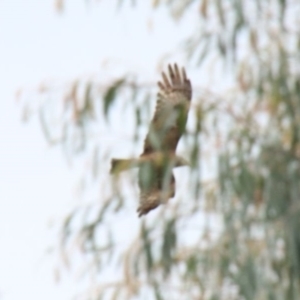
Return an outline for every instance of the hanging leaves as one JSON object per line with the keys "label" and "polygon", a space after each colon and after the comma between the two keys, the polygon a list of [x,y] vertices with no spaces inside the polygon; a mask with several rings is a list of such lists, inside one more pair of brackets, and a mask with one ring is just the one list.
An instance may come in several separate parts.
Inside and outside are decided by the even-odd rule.
{"label": "hanging leaves", "polygon": [[146,262],[146,270],[149,277],[151,277],[153,265],[153,260],[154,262],[152,251],[152,243],[150,237],[150,232],[149,228],[146,227],[145,222],[143,222],[141,228],[141,236],[143,243],[143,250]]}
{"label": "hanging leaves", "polygon": [[173,261],[173,254],[175,251],[177,234],[176,233],[176,220],[174,219],[170,219],[172,220],[167,221],[165,225],[163,236],[163,240],[161,252],[162,264],[164,272],[164,276],[166,277],[169,275]]}
{"label": "hanging leaves", "polygon": [[125,79],[120,79],[116,81],[107,89],[107,90],[104,94],[103,98],[104,102],[104,114],[106,117],[107,118],[109,111],[109,110],[111,107],[111,106],[115,100],[115,99],[120,88],[121,88],[125,81]]}

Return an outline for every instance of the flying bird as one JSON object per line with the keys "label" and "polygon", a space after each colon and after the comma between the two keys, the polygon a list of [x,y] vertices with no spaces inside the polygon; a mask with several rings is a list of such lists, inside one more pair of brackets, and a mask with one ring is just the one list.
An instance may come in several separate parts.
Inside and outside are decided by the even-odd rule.
{"label": "flying bird", "polygon": [[173,168],[188,165],[188,162],[183,158],[176,155],[176,149],[179,141],[185,130],[192,94],[192,88],[190,80],[188,79],[184,67],[180,71],[176,63],[174,66],[168,65],[168,77],[163,71],[162,76],[162,81],[158,81],[158,88],[157,101],[154,115],[151,122],[144,144],[143,152],[138,158],[122,159],[112,159],[111,164],[111,173],[116,174],[134,167],[138,167],[138,184],[140,189],[139,206],[137,210],[139,217],[146,214],[160,205],[167,203],[169,199],[175,196],[176,181],[173,172]]}

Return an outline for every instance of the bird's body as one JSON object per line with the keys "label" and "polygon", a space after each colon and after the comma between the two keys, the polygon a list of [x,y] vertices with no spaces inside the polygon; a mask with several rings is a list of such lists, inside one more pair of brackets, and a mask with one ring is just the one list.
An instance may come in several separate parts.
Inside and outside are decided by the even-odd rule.
{"label": "bird's body", "polygon": [[173,172],[173,168],[175,167],[174,160],[169,160],[171,159],[167,158],[161,164],[157,165],[151,160],[140,164],[138,174],[138,183],[140,190],[140,205],[137,211],[138,211],[139,216],[146,214],[151,210],[162,204],[166,203],[170,198],[174,197],[175,193],[175,178]]}
{"label": "bird's body", "polygon": [[188,164],[184,159],[176,155],[176,150],[179,140],[184,132],[186,127],[187,117],[190,105],[192,90],[191,85],[183,67],[181,75],[176,63],[173,68],[169,64],[169,72],[170,82],[165,73],[162,72],[163,82],[158,82],[159,90],[157,97],[157,102],[154,116],[151,122],[149,130],[145,140],[143,152],[138,159],[127,159],[123,160],[115,159],[112,160],[112,173],[117,173],[132,167],[139,167],[138,178],[138,183],[140,190],[140,205],[137,211],[140,216],[148,213],[149,211],[166,202],[175,195],[175,178],[173,172],[173,168],[186,165]]}

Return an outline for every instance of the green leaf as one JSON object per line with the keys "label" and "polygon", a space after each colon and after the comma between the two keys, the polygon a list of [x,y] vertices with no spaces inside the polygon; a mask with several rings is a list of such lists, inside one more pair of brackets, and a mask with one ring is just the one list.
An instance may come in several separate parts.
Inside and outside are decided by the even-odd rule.
{"label": "green leaf", "polygon": [[149,238],[149,229],[146,227],[144,221],[142,224],[141,230],[141,234],[143,242],[145,256],[146,258],[146,260],[147,272],[149,276],[151,272],[153,267],[153,257],[152,253],[151,242]]}
{"label": "green leaf", "polygon": [[176,246],[176,219],[171,219],[166,223],[163,237],[162,252],[162,262],[164,270],[164,275],[167,276],[170,272],[172,266],[173,260],[173,253]]}
{"label": "green leaf", "polygon": [[92,88],[92,84],[90,83],[88,83],[85,89],[84,102],[83,112],[84,116],[91,117],[89,118],[94,118],[95,114],[94,110],[93,101],[91,94]]}
{"label": "green leaf", "polygon": [[103,98],[104,98],[104,113],[106,117],[107,117],[109,110],[112,104],[116,97],[116,95],[118,91],[125,81],[125,79],[123,78],[114,82],[113,85],[110,86],[106,92]]}
{"label": "green leaf", "polygon": [[190,277],[192,277],[196,276],[197,272],[197,268],[198,262],[196,255],[191,255],[186,261],[186,269],[185,276]]}
{"label": "green leaf", "polygon": [[162,295],[160,291],[160,287],[158,283],[156,282],[154,282],[154,286],[155,296],[156,300],[163,300],[163,299]]}
{"label": "green leaf", "polygon": [[224,11],[222,3],[224,1],[220,0],[216,0],[216,3],[215,1],[218,17],[220,22],[222,26],[226,26],[225,25]]}

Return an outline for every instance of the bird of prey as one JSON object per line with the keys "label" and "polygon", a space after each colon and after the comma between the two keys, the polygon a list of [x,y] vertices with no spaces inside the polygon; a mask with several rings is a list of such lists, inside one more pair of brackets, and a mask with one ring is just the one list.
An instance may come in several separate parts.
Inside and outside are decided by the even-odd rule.
{"label": "bird of prey", "polygon": [[116,174],[133,167],[138,167],[138,183],[140,190],[139,206],[137,210],[139,217],[146,214],[161,204],[167,203],[167,201],[175,195],[175,179],[172,168],[188,165],[186,160],[176,155],[176,149],[179,141],[185,130],[192,94],[192,89],[190,80],[188,79],[184,67],[180,71],[176,63],[174,66],[169,65],[168,68],[169,77],[163,71],[162,76],[162,81],[158,82],[159,90],[157,96],[157,101],[154,115],[151,122],[150,127],[145,140],[143,151],[139,158],[121,159],[112,159],[111,173]]}

